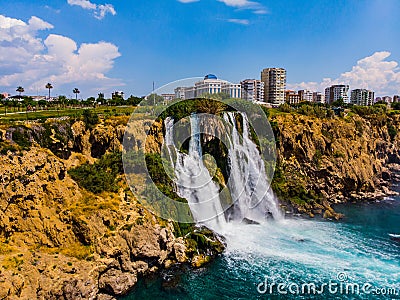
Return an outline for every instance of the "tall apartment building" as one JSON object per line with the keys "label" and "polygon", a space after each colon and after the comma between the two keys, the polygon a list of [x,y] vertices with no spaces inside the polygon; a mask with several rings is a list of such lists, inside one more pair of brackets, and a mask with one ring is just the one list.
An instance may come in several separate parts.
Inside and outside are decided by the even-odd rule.
{"label": "tall apartment building", "polygon": [[296,104],[300,102],[300,97],[299,93],[292,90],[286,90],[285,93],[285,102],[289,104]]}
{"label": "tall apartment building", "polygon": [[261,73],[261,81],[264,82],[264,98],[266,102],[277,105],[283,104],[285,101],[286,77],[286,70],[282,68],[265,68]]}
{"label": "tall apartment building", "polygon": [[241,98],[248,101],[257,102],[264,102],[264,84],[265,83],[260,80],[252,79],[248,79],[241,81]]}
{"label": "tall apartment building", "polygon": [[300,99],[300,101],[305,101],[312,102],[313,100],[313,92],[308,90],[302,90],[298,91],[298,92]]}
{"label": "tall apartment building", "polygon": [[325,99],[326,103],[330,104],[342,98],[345,103],[349,103],[349,99],[348,95],[349,89],[349,85],[334,85],[325,89]]}
{"label": "tall apartment building", "polygon": [[350,103],[355,105],[368,106],[373,105],[374,101],[375,93],[372,91],[365,89],[356,89],[351,91]]}
{"label": "tall apartment building", "polygon": [[312,101],[316,103],[325,103],[325,95],[320,92],[314,92],[313,95],[313,99]]}
{"label": "tall apartment building", "polygon": [[241,84],[235,84],[219,79],[213,74],[209,74],[203,78],[205,79],[195,83],[195,85],[190,87],[178,87],[174,89],[175,97],[183,100],[187,99],[191,99],[199,97],[205,94],[211,94],[224,93],[228,95],[232,98],[241,98]]}

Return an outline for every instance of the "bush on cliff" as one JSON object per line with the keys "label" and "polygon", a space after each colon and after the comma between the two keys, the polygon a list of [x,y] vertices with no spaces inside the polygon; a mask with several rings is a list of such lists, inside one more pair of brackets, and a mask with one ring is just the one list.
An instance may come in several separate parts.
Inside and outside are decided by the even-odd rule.
{"label": "bush on cliff", "polygon": [[391,141],[395,141],[394,140],[397,134],[397,130],[396,129],[392,124],[388,124],[388,133],[391,139]]}
{"label": "bush on cliff", "polygon": [[99,122],[99,118],[97,114],[88,109],[85,109],[82,115],[84,123],[85,123],[86,129],[91,129],[95,127]]}
{"label": "bush on cliff", "polygon": [[84,164],[68,171],[69,175],[77,182],[79,186],[93,193],[98,194],[105,191],[112,192],[118,192],[117,178],[119,174],[122,174],[123,170],[121,152],[115,152],[108,154],[104,155],[100,160],[93,164]]}
{"label": "bush on cliff", "polygon": [[359,106],[355,105],[351,107],[351,110],[355,113],[362,117],[368,116],[371,115],[385,115],[387,110],[387,106],[384,104],[376,104],[372,106]]}
{"label": "bush on cliff", "polygon": [[12,140],[14,142],[23,150],[29,150],[32,144],[31,139],[31,130],[27,128],[24,126],[19,126],[17,127],[12,127],[9,132],[11,132]]}

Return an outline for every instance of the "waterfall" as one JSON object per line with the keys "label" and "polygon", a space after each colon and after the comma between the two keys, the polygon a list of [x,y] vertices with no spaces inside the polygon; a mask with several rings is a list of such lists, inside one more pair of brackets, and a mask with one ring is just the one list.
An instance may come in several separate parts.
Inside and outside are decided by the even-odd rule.
{"label": "waterfall", "polygon": [[191,136],[188,154],[181,153],[175,146],[173,139],[173,119],[167,118],[165,122],[166,128],[166,138],[165,143],[168,149],[173,148],[176,155],[176,161],[174,164],[172,152],[170,157],[175,168],[176,182],[175,180],[178,195],[183,198],[187,199],[190,208],[194,218],[197,223],[205,225],[215,230],[221,229],[226,222],[223,209],[219,197],[219,188],[210,175],[202,160],[202,151],[200,138],[199,121],[197,115],[190,116],[191,126]]}
{"label": "waterfall", "polygon": [[230,144],[228,157],[230,170],[230,177],[228,184],[234,204],[229,213],[228,219],[241,221],[245,219],[261,222],[270,216],[276,219],[280,219],[283,217],[279,207],[278,202],[269,184],[272,178],[268,179],[266,174],[264,161],[256,145],[251,139],[251,135],[246,114],[241,113],[243,121],[243,133],[240,137],[235,118],[235,113],[229,112],[224,115],[224,120],[231,125],[231,138],[228,139]]}
{"label": "waterfall", "polygon": [[165,120],[166,133],[165,138],[165,144],[168,150],[168,154],[175,171],[175,177],[176,190],[179,196],[187,200],[195,221],[217,231],[223,228],[227,221],[233,222],[252,221],[262,222],[271,215],[276,219],[283,218],[276,199],[270,188],[266,174],[264,162],[255,143],[251,139],[251,135],[246,114],[240,113],[243,119],[243,135],[240,134],[236,124],[235,113],[225,113],[223,117],[231,132],[227,139],[229,174],[228,187],[234,204],[225,213],[221,204],[219,193],[219,187],[213,180],[203,162],[202,156],[201,133],[198,115],[194,114],[190,116],[190,123],[191,135],[188,154],[183,153],[177,149],[174,140],[174,121],[171,117]]}

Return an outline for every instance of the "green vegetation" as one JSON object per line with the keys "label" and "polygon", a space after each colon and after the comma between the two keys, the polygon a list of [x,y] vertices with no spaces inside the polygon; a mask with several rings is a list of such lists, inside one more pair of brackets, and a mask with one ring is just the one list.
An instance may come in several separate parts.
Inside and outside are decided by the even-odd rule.
{"label": "green vegetation", "polygon": [[395,141],[394,140],[397,135],[397,130],[392,124],[388,124],[388,133],[391,139],[391,141]]}
{"label": "green vegetation", "polygon": [[[305,205],[308,203],[314,202],[322,197],[311,190],[307,190],[305,184],[305,180],[304,176],[295,171],[291,170],[286,170],[281,166],[278,160],[275,173],[271,185],[273,191],[277,194],[278,198],[286,201],[300,205]],[[319,154],[317,157],[314,157],[314,163],[318,163],[318,160],[321,159]]]}
{"label": "green vegetation", "polygon": [[99,123],[99,119],[98,115],[87,109],[88,110],[84,110],[82,115],[84,123],[85,123],[86,129],[92,129]]}
{"label": "green vegetation", "polygon": [[294,105],[290,105],[286,103],[283,104],[279,106],[279,111],[285,113],[296,113],[308,116],[320,118],[320,119],[327,118],[331,118],[334,116],[334,112],[331,108],[331,107],[323,105],[323,104],[307,102],[301,102],[299,103]]}
{"label": "green vegetation", "polygon": [[31,130],[24,126],[16,126],[10,128],[9,132],[11,132],[12,137],[12,141],[16,143],[20,148],[22,150],[29,150],[32,145],[31,137],[30,134]]}
{"label": "green vegetation", "polygon": [[336,101],[332,102],[331,106],[332,105],[334,107],[345,107],[346,105],[346,104],[343,99],[344,98],[341,98]]}
{"label": "green vegetation", "polygon": [[395,102],[391,104],[392,109],[395,110],[400,110],[400,102]]}
{"label": "green vegetation", "polygon": [[355,105],[351,107],[351,111],[357,114],[362,117],[373,115],[385,115],[387,111],[387,107],[386,104],[376,104],[372,106],[357,106]]}
{"label": "green vegetation", "polygon": [[121,152],[112,152],[114,153],[107,154],[101,157],[100,160],[91,165],[87,163],[72,169],[68,171],[69,175],[77,182],[79,186],[93,193],[97,194],[101,193],[105,191],[112,192],[117,192],[119,188],[117,184],[118,180],[118,175],[123,173],[123,167],[122,163]]}
{"label": "green vegetation", "polygon": [[199,251],[202,252],[211,250],[216,252],[214,254],[218,253],[222,253],[224,251],[225,247],[215,236],[213,232],[207,228],[203,227],[199,229],[195,229],[190,232],[186,233],[186,240],[188,244],[188,251],[193,254],[197,255]]}
{"label": "green vegetation", "polygon": [[7,115],[1,114],[0,117],[0,123],[7,123],[17,121],[35,120],[44,121],[47,119],[52,118],[71,117],[69,118],[80,119],[85,111],[90,110],[93,115],[97,115],[100,117],[104,116],[104,117],[123,115],[129,116],[134,112],[136,108],[131,106],[127,107],[115,107],[111,108],[107,106],[99,107],[95,109],[79,108],[67,108],[55,107],[48,110],[39,110],[35,112],[30,111],[22,113],[10,113],[10,110],[7,110]]}
{"label": "green vegetation", "polygon": [[[172,167],[168,161],[163,161],[160,154],[150,153],[152,154],[146,154],[146,164],[149,175],[151,179],[156,185],[159,190],[166,196],[176,201],[186,203],[186,199],[179,197],[176,193],[174,189],[174,184],[171,178],[174,173]],[[149,197],[152,193],[154,197],[154,191],[148,189],[145,192]]]}

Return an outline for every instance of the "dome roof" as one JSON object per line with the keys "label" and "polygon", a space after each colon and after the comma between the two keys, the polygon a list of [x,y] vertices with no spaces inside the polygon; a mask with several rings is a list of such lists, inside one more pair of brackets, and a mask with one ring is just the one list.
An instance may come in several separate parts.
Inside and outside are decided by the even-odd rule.
{"label": "dome roof", "polygon": [[205,76],[204,79],[204,80],[211,79],[218,79],[216,78],[218,77],[213,74],[209,74]]}

